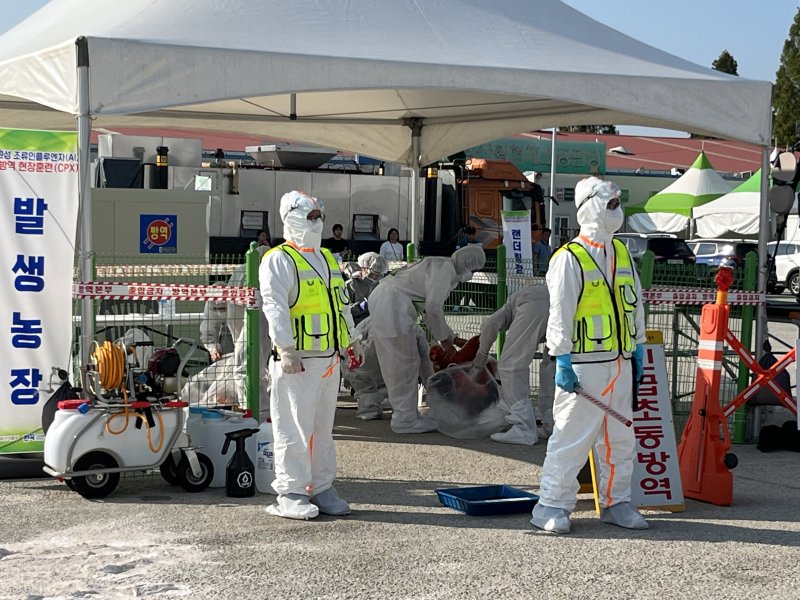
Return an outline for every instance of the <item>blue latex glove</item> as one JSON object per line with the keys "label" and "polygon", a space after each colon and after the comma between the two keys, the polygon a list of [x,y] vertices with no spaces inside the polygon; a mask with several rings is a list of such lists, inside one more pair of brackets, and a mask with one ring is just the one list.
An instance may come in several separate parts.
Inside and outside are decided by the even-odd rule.
{"label": "blue latex glove", "polygon": [[556,365],[555,384],[562,389],[570,393],[575,392],[575,387],[579,385],[578,379],[571,362],[571,355],[565,354],[555,357]]}
{"label": "blue latex glove", "polygon": [[632,354],[632,377],[633,381],[632,384],[633,394],[634,410],[636,409],[635,405],[637,400],[639,386],[643,378],[643,355],[644,349],[643,345],[637,345]]}
{"label": "blue latex glove", "polygon": [[633,377],[635,382],[640,383],[643,377],[643,361],[644,345],[637,345],[635,349],[633,350],[632,355]]}
{"label": "blue latex glove", "polygon": [[366,299],[365,299],[358,304],[358,306],[362,311],[366,311],[367,309],[368,303]]}

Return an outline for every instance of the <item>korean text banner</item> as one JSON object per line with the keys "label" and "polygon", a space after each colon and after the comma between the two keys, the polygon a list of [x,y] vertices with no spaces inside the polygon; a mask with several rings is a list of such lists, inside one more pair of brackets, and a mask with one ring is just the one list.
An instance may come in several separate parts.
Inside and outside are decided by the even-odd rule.
{"label": "korean text banner", "polygon": [[71,132],[0,129],[0,235],[3,242],[0,246],[0,265],[5,273],[0,306],[0,347],[3,359],[0,363],[0,453],[41,452],[44,437],[41,427],[41,408],[49,396],[47,390],[52,366],[69,370],[72,335],[72,284],[79,190],[77,135]]}
{"label": "korean text banner", "polygon": [[[507,275],[533,276],[532,244],[531,231],[531,211],[523,210],[521,211],[501,211],[503,231],[503,242],[507,250]],[[509,293],[517,292],[516,286],[509,284]],[[509,282],[516,282],[513,277]]]}

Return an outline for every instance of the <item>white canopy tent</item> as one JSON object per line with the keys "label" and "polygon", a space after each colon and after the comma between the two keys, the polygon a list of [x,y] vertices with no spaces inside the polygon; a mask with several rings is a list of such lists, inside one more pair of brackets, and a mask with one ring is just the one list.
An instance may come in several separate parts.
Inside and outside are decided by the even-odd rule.
{"label": "white canopy tent", "polygon": [[760,216],[760,186],[761,174],[759,170],[752,176],[728,193],[706,204],[695,208],[693,212],[694,227],[698,237],[707,238],[725,238],[741,236],[751,238],[757,236],[759,232]]}
{"label": "white canopy tent", "polygon": [[[411,165],[417,173],[420,164],[489,140],[537,128],[598,123],[641,125],[687,130],[768,146],[771,128],[771,83],[734,77],[696,65],[643,44],[589,18],[557,0],[427,0],[365,0],[354,4],[331,0],[125,0],[54,0],[0,38],[0,123],[12,127],[73,128],[76,117],[82,160],[81,276],[91,269],[91,202],[87,171],[90,122],[98,127],[163,125],[259,133],[339,148]],[[413,177],[411,239],[416,241],[418,192]],[[83,310],[84,332],[92,330],[92,315]]]}

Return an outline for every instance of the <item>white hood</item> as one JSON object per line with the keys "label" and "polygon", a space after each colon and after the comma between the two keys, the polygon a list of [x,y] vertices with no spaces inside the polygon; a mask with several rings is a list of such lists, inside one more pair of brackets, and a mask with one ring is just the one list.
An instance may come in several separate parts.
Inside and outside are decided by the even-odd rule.
{"label": "white hood", "polygon": [[320,200],[301,191],[292,191],[282,195],[279,212],[284,225],[284,238],[302,248],[320,248],[324,223],[322,219],[311,221],[307,219],[307,215],[313,210],[320,210],[324,217],[324,206]]}

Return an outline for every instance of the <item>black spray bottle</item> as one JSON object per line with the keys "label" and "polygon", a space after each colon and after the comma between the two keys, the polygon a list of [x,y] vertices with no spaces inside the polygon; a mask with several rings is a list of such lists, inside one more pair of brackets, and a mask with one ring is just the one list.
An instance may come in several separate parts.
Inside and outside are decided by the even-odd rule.
{"label": "black spray bottle", "polygon": [[227,497],[250,497],[255,495],[255,467],[246,450],[246,439],[260,430],[248,428],[225,433],[226,438],[221,453],[226,456],[231,440],[235,442],[236,448],[231,459],[228,463],[226,470],[226,478],[225,487]]}

